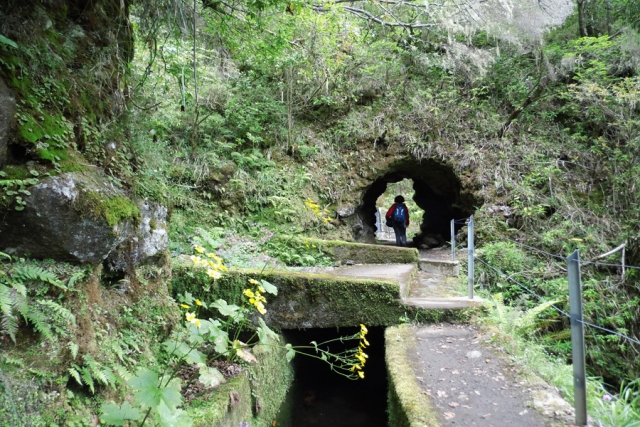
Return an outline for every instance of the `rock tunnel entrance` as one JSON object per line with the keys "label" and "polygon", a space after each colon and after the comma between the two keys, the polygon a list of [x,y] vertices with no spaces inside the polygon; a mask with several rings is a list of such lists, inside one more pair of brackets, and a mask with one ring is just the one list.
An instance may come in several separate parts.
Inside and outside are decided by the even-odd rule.
{"label": "rock tunnel entrance", "polygon": [[[420,222],[420,230],[415,236],[407,235],[413,242],[412,246],[418,247],[422,245],[433,246],[444,244],[450,237],[450,219],[458,219],[470,216],[475,210],[479,203],[470,191],[463,188],[459,179],[451,167],[442,164],[433,160],[426,160],[420,161],[409,159],[394,163],[366,189],[360,205],[355,209],[361,221],[361,226],[354,230],[354,239],[361,242],[374,243],[377,229],[376,220],[376,200],[386,191],[389,184],[408,179],[413,181],[413,200],[420,209],[424,211],[422,217],[411,217],[412,222]],[[457,224],[456,232],[463,226]],[[405,198],[410,198],[411,194],[404,194]]]}

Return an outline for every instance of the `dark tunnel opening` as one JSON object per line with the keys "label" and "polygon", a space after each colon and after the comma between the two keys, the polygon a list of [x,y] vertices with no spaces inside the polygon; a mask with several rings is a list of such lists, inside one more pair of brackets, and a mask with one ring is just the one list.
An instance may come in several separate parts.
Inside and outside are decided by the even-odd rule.
{"label": "dark tunnel opening", "polygon": [[[376,216],[376,201],[386,191],[389,184],[396,183],[406,179],[413,180],[413,200],[424,213],[421,218],[412,217],[411,221],[420,221],[420,231],[414,236],[406,236],[413,241],[412,246],[418,247],[427,242],[437,241],[439,246],[450,240],[450,223],[452,219],[461,219],[472,215],[479,203],[470,192],[464,191],[459,179],[450,167],[431,160],[419,162],[415,160],[406,160],[393,165],[390,169],[371,184],[366,191],[357,211],[362,222],[362,228],[356,231],[355,240],[371,243],[375,243],[375,234],[378,230]],[[465,224],[455,224],[455,232],[457,233]]]}
{"label": "dark tunnel opening", "polygon": [[[365,351],[369,357],[364,369],[365,379],[351,380],[331,371],[330,366],[324,361],[298,354],[293,360],[295,378],[276,420],[277,427],[312,427],[316,426],[349,427],[384,427],[388,426],[387,407],[387,377],[384,347],[384,327],[371,327],[367,336],[370,345]],[[308,346],[311,341],[321,342],[358,333],[361,328],[350,328],[330,329],[283,330],[285,341],[295,346]],[[343,343],[334,342],[329,345],[331,352],[338,352],[347,348],[358,347],[358,340]],[[313,349],[306,349],[310,354],[314,354]]]}

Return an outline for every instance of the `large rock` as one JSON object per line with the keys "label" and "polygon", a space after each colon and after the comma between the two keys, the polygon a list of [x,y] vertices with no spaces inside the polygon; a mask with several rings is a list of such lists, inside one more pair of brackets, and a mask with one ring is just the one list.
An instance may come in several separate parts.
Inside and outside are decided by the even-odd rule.
{"label": "large rock", "polygon": [[6,164],[7,156],[7,151],[9,135],[14,122],[14,118],[16,111],[16,101],[10,89],[6,85],[2,79],[0,79],[0,170]]}
{"label": "large rock", "polygon": [[78,173],[67,173],[62,175],[48,178],[31,188],[30,195],[25,198],[26,208],[20,212],[12,210],[0,214],[0,251],[13,255],[27,255],[42,259],[48,258],[66,262],[98,264],[113,250],[130,235],[132,228],[132,218],[136,216],[135,206],[118,190],[97,175]]}
{"label": "large rock", "polygon": [[134,233],[114,250],[108,257],[106,261],[106,267],[112,272],[125,272],[130,267],[157,262],[161,258],[168,247],[168,236],[166,223],[167,217],[167,209],[163,206],[145,201],[139,200],[136,204],[140,213],[138,225]]}

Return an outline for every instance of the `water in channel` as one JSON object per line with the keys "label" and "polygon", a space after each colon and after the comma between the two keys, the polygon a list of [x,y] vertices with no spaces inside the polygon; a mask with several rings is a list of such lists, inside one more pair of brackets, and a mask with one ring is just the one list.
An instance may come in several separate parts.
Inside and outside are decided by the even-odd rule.
{"label": "water in channel", "polygon": [[[387,377],[384,356],[384,328],[369,328],[367,339],[371,345],[365,350],[369,356],[365,369],[365,378],[357,381],[347,379],[331,371],[329,365],[319,360],[299,355],[294,358],[295,379],[276,421],[276,427],[387,427]],[[294,345],[308,345],[310,341],[322,342],[341,336],[350,335],[359,332],[359,328],[354,328],[293,330],[283,331],[286,341]],[[331,344],[330,348],[332,352],[342,351],[340,342]],[[344,344],[348,347],[357,346],[358,341],[350,341]]]}

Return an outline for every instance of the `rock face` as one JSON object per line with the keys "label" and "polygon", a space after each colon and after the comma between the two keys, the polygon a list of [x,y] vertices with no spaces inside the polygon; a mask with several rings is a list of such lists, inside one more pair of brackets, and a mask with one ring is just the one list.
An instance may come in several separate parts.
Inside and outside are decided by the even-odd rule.
{"label": "rock face", "polygon": [[167,209],[163,206],[145,201],[137,201],[136,204],[140,213],[139,223],[135,231],[111,253],[109,255],[106,261],[106,268],[112,272],[125,272],[129,266],[134,266],[143,264],[154,263],[160,258],[168,246],[168,236],[166,223],[167,217]]}
{"label": "rock face", "polygon": [[0,170],[6,163],[9,134],[14,121],[14,117],[16,110],[16,102],[12,93],[1,78],[0,80]]}
{"label": "rock face", "polygon": [[75,173],[68,173],[63,175],[47,178],[29,190],[31,194],[25,198],[26,206],[24,211],[18,212],[12,210],[0,216],[0,250],[11,255],[29,255],[36,258],[49,258],[60,261],[97,264],[103,261],[112,250],[129,236],[132,228],[131,221],[125,219],[109,226],[107,219],[85,209],[91,206],[116,197],[124,198],[124,194],[96,177]]}

